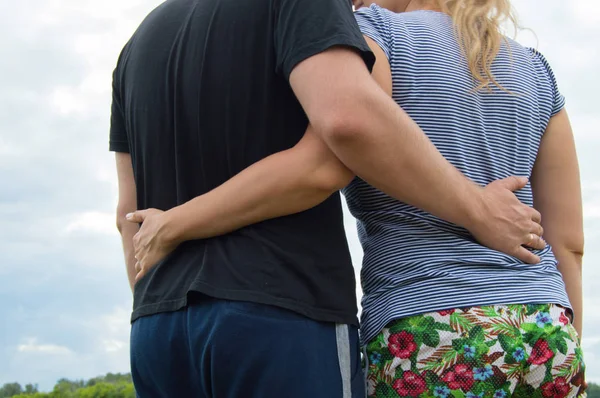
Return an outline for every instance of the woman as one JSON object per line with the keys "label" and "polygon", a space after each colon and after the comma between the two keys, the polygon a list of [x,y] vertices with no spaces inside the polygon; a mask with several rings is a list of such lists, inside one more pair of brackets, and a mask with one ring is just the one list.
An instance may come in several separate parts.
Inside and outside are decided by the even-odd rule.
{"label": "woman", "polygon": [[[581,333],[581,261],[583,250],[582,216],[578,166],[571,128],[552,70],[540,52],[525,48],[501,35],[500,23],[513,20],[509,0],[355,1],[356,7],[369,6],[357,12],[357,20],[377,58],[373,77],[422,128],[444,156],[468,177],[482,185],[510,175],[530,175],[530,184],[516,194],[521,201],[540,210],[548,247],[536,253],[542,261],[531,266],[478,244],[467,231],[383,194],[356,178],[344,190],[350,210],[357,219],[364,257],[361,275],[363,289],[362,338],[367,356],[369,396],[483,397],[528,396],[558,397],[577,396],[583,394],[583,361],[577,333]],[[170,212],[181,219],[195,217],[194,227],[185,231],[184,239],[207,238],[261,220],[310,208],[350,181],[352,175],[309,130],[298,146],[257,163],[212,192]],[[177,245],[161,238],[161,214],[151,210],[135,242],[138,258],[159,260]],[[273,181],[271,193],[250,200],[240,197],[239,192],[248,193],[258,179]],[[227,217],[211,218],[210,214],[223,215],[226,207],[237,209]],[[299,160],[293,169],[285,166],[294,155]]]}

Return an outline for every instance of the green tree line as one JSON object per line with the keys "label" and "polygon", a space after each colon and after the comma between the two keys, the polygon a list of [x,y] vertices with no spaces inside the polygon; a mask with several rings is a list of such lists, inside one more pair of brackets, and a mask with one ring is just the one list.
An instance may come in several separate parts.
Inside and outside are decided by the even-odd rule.
{"label": "green tree line", "polygon": [[18,383],[8,383],[3,385],[0,389],[0,398],[107,398],[135,398],[134,388],[130,374],[108,373],[107,375],[91,379],[86,381],[82,380],[76,380],[60,379],[56,384],[51,392],[39,392],[37,385],[32,384],[28,384],[23,387]]}
{"label": "green tree line", "polygon": [[[8,383],[3,385],[0,389],[0,398],[29,398],[33,397],[38,398],[135,398],[135,394],[132,381],[130,374],[108,373],[107,375],[91,379],[87,381],[80,380],[74,381],[62,379],[57,382],[52,391],[47,393],[39,392],[37,385],[29,384],[22,386],[18,383]],[[600,398],[600,385],[590,383],[587,390],[588,398]]]}
{"label": "green tree line", "polygon": [[587,390],[587,394],[588,398],[600,398],[600,385],[594,384],[595,383],[590,383]]}

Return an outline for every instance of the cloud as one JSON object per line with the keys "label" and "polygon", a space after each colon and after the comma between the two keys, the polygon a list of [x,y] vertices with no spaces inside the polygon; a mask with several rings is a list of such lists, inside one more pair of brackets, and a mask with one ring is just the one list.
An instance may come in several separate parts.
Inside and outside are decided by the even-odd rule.
{"label": "cloud", "polygon": [[598,26],[600,25],[600,6],[596,0],[579,0],[568,5],[571,7],[574,16],[578,22],[583,24],[586,29],[591,29],[598,30]]}
{"label": "cloud", "polygon": [[60,377],[88,378],[111,371],[128,371],[128,335],[131,300],[114,220],[116,197],[116,180],[113,157],[108,151],[108,130],[111,74],[121,48],[141,20],[158,1],[73,1],[46,0],[35,2],[1,2],[0,49],[6,62],[0,63],[0,178],[2,184],[0,191],[0,289],[3,298],[0,313],[4,323],[11,326],[0,331],[0,380],[39,383],[42,389],[50,389]]}
{"label": "cloud", "polygon": [[65,231],[68,234],[80,232],[87,232],[112,236],[117,236],[118,234],[115,225],[115,214],[106,212],[90,211],[92,212],[86,212],[74,215],[68,225],[66,226]]}
{"label": "cloud", "polygon": [[584,302],[585,308],[584,322],[585,324],[582,345],[584,353],[584,358],[587,368],[587,380],[593,382],[600,383],[600,372],[597,370],[600,369],[600,315],[597,311],[591,310],[600,308],[600,296],[595,296],[593,299],[588,296]]}
{"label": "cloud", "polygon": [[[0,380],[16,380],[22,383],[33,382],[39,383],[42,389],[50,389],[57,380],[64,377],[74,379],[91,378],[109,372],[128,372],[129,357],[128,328],[129,311],[126,306],[116,307],[111,311],[99,316],[77,318],[70,315],[60,315],[53,318],[56,325],[43,332],[47,337],[43,341],[55,341],[51,343],[40,343],[41,338],[22,339],[21,343],[4,351],[3,359],[11,365],[8,369],[0,368]],[[75,330],[65,337],[63,330]],[[41,320],[39,316],[33,316],[37,321]],[[33,381],[32,376],[37,376]]]}
{"label": "cloud", "polygon": [[584,215],[585,220],[589,223],[594,219],[600,218],[600,177],[599,179],[587,180],[582,180],[582,187]]}
{"label": "cloud", "polygon": [[24,344],[20,344],[17,348],[17,351],[21,353],[37,353],[49,355],[71,355],[72,351],[68,348],[63,346],[50,344],[37,344],[37,339],[33,338],[28,340],[28,342]]}
{"label": "cloud", "polygon": [[586,204],[584,208],[585,214],[586,219],[596,218],[600,218],[600,201],[598,201],[594,203]]}

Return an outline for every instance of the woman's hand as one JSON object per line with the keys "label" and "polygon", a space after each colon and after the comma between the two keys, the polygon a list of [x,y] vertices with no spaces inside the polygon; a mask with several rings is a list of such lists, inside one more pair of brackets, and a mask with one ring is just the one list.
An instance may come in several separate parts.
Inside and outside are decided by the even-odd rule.
{"label": "woman's hand", "polygon": [[169,235],[167,225],[167,213],[161,210],[155,209],[147,209],[128,214],[126,217],[129,222],[142,224],[139,230],[133,238],[134,250],[136,262],[135,268],[137,273],[134,281],[137,282],[141,279],[157,264],[175,249],[180,243],[174,241]]}

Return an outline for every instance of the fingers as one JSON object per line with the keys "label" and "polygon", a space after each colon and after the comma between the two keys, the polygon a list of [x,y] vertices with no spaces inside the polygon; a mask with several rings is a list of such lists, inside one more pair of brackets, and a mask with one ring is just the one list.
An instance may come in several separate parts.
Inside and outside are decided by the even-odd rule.
{"label": "fingers", "polygon": [[515,257],[527,264],[536,264],[540,263],[540,258],[525,248],[523,247],[519,247],[515,253]]}
{"label": "fingers", "polygon": [[145,220],[148,215],[149,211],[149,209],[147,210],[139,210],[132,213],[127,214],[126,217],[127,221],[134,223],[141,223]]}
{"label": "fingers", "polygon": [[523,245],[530,248],[538,250],[541,250],[545,248],[547,244],[544,239],[539,236],[535,234],[529,234],[528,241]]}
{"label": "fingers", "polygon": [[135,281],[136,283],[146,275],[148,271],[148,268],[145,268],[140,261],[137,261],[135,265],[135,269],[136,273]]}
{"label": "fingers", "polygon": [[136,274],[135,281],[136,283],[140,281],[146,274],[146,272],[145,271],[141,271]]}
{"label": "fingers", "polygon": [[522,177],[512,176],[498,181],[499,185],[500,184],[511,191],[514,192],[523,188],[527,185],[528,181],[528,177]]}
{"label": "fingers", "polygon": [[533,221],[538,224],[541,224],[542,218],[541,213],[540,213],[536,210],[532,208],[531,211],[532,212],[531,217],[532,221]]}
{"label": "fingers", "polygon": [[530,228],[528,233],[524,240],[523,246],[538,250],[541,250],[545,248],[547,244],[542,237],[544,232],[543,227],[539,224],[535,222],[531,222]]}
{"label": "fingers", "polygon": [[539,224],[535,222],[532,222],[530,226],[530,230],[529,231],[530,233],[538,236],[539,237],[544,235],[544,231],[543,227]]}

